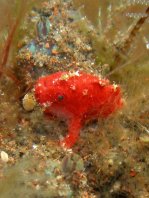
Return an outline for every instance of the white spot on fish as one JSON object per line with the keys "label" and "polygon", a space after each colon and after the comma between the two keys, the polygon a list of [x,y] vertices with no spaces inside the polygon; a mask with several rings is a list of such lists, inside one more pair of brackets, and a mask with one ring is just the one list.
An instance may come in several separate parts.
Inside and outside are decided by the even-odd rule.
{"label": "white spot on fish", "polygon": [[117,89],[118,85],[114,83],[113,85],[114,93]]}
{"label": "white spot on fish", "polygon": [[76,90],[76,86],[75,85],[71,85],[70,88],[70,89],[75,90]]}
{"label": "white spot on fish", "polygon": [[43,85],[40,83],[38,83],[37,86],[40,87]]}
{"label": "white spot on fish", "polygon": [[88,95],[88,89],[84,89],[83,92],[84,97],[85,96]]}
{"label": "white spot on fish", "polygon": [[51,106],[53,104],[50,102],[45,102],[47,103],[43,103],[43,107],[45,107],[46,108]]}

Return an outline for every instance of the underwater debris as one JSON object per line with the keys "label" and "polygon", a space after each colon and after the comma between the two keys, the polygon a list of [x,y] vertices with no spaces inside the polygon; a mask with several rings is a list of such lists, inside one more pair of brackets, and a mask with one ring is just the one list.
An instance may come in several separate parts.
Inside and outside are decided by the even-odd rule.
{"label": "underwater debris", "polygon": [[7,153],[3,151],[2,150],[0,154],[1,156],[1,160],[4,162],[8,162],[9,158]]}
{"label": "underwater debris", "polygon": [[[44,104],[44,108],[37,107],[33,108],[32,103],[28,97],[33,84],[40,76],[45,76],[60,70],[63,71],[74,69],[75,72],[70,72],[66,75],[62,76],[61,81],[65,83],[69,82],[71,78],[77,77],[77,70],[83,70],[89,73],[106,74],[111,66],[110,57],[114,57],[110,50],[109,45],[112,45],[114,40],[111,32],[110,36],[111,40],[106,39],[106,32],[97,35],[98,39],[105,35],[103,45],[99,45],[100,49],[97,56],[100,60],[95,63],[95,56],[92,47],[92,42],[97,42],[90,35],[96,33],[91,31],[89,25],[85,23],[85,18],[81,18],[69,3],[67,0],[52,0],[44,2],[44,8],[33,9],[31,13],[26,15],[28,22],[23,25],[25,36],[23,47],[19,50],[18,55],[19,59],[15,75],[21,80],[20,85],[24,87],[24,84],[30,85],[30,78],[33,83],[27,91],[22,89],[20,100],[25,95],[24,99],[20,101],[16,100],[15,90],[12,84],[7,83],[11,79],[1,78],[0,91],[1,95],[0,128],[1,126],[0,142],[1,150],[9,154],[9,160],[7,164],[0,162],[0,192],[2,197],[10,198],[10,193],[13,198],[20,197],[40,197],[44,198],[57,196],[62,197],[95,198],[99,197],[148,198],[149,194],[148,183],[149,185],[148,168],[149,164],[148,141],[148,97],[145,93],[146,87],[144,83],[148,82],[147,73],[148,69],[144,71],[145,67],[148,67],[148,63],[144,66],[146,60],[140,61],[140,67],[134,65],[135,69],[131,70],[132,65],[128,68],[127,73],[122,73],[122,78],[118,75],[112,78],[124,86],[127,103],[124,110],[125,116],[99,120],[99,122],[89,122],[82,130],[78,144],[71,150],[63,149],[54,142],[61,134],[65,137],[66,127],[64,122],[51,121],[42,115],[45,108],[50,108],[51,103]],[[104,6],[103,13],[109,3],[108,12],[106,11],[105,15],[109,13],[108,20],[112,22],[115,31],[117,31],[115,24],[118,24],[124,37],[126,33],[122,27],[128,28],[128,25],[113,7],[119,8],[119,4],[125,6],[125,1],[99,1]],[[63,102],[67,98],[59,92],[57,97],[59,102]],[[83,88],[82,93],[86,98],[89,95],[88,88]],[[102,80],[97,83],[104,89],[108,84]],[[22,160],[29,155],[28,168],[23,167],[26,162]],[[71,84],[69,89],[73,92],[77,91],[77,86]],[[36,27],[36,34],[29,36],[33,28]],[[22,109],[22,102],[25,102],[24,109],[33,109],[27,112]],[[108,62],[106,71],[104,73],[105,65],[97,67],[103,63]],[[121,42],[121,35],[117,32],[117,38]],[[113,91],[117,91],[117,85],[113,84]],[[137,3],[142,1],[130,1],[130,4]],[[144,33],[140,32],[140,38],[143,38]],[[79,29],[80,20],[83,28]],[[32,18],[36,22],[32,26]],[[124,25],[120,26],[117,19]],[[140,51],[141,53],[140,45],[136,45]],[[10,57],[10,62],[13,69],[12,61]],[[133,55],[138,59],[138,54]],[[67,11],[70,17],[66,17]],[[84,23],[87,27],[84,31]],[[130,97],[132,97],[132,103],[130,103]],[[121,8],[122,15],[125,14]],[[142,96],[142,100],[137,99]],[[130,122],[127,117],[134,122]],[[37,0],[34,5],[37,6]],[[137,124],[141,123],[143,127]],[[145,4],[144,0],[141,4]],[[49,43],[52,39],[53,43]],[[108,57],[104,54],[107,53]]]}
{"label": "underwater debris", "polygon": [[27,111],[29,111],[33,110],[36,104],[36,103],[33,93],[27,93],[24,97],[22,103],[23,104],[23,108]]}
{"label": "underwater debris", "polygon": [[[48,116],[47,114],[55,116],[58,118],[63,119],[68,121],[68,127],[69,129],[68,134],[64,140],[60,141],[61,145],[67,148],[69,148],[73,146],[78,138],[81,129],[85,121],[95,119],[99,117],[104,118],[108,117],[110,115],[118,109],[122,107],[123,101],[122,103],[121,88],[117,85],[111,85],[108,80],[99,78],[99,77],[89,74],[81,72],[76,72],[72,73],[68,72],[58,72],[51,75],[39,78],[35,85],[35,97],[37,101],[41,106],[45,108],[44,112]],[[75,90],[71,90],[71,85],[75,86]],[[67,76],[66,81],[64,76]],[[84,90],[87,89],[87,92]]]}
{"label": "underwater debris", "polygon": [[62,163],[62,169],[65,174],[71,174],[75,171],[84,171],[85,168],[84,167],[83,159],[77,154],[73,153],[71,153],[67,155],[63,158]]}
{"label": "underwater debris", "polygon": [[[36,79],[42,75],[46,75],[58,71],[69,71],[72,69],[81,69],[88,71],[94,68],[95,64],[95,58],[93,53],[92,42],[91,38],[84,34],[82,30],[78,28],[78,20],[73,16],[80,16],[80,13],[74,7],[72,1],[57,1],[55,2],[51,1],[44,5],[43,5],[41,9],[34,9],[32,13],[35,19],[34,23],[36,27],[36,37],[33,38],[20,48],[17,57],[17,62],[19,70],[24,78],[27,74],[25,73],[30,73],[32,79]],[[88,25],[85,21],[83,25]],[[87,33],[90,34],[90,32]]]}
{"label": "underwater debris", "polygon": [[149,146],[149,135],[145,134],[147,135],[143,134],[139,137],[140,140],[144,145]]}

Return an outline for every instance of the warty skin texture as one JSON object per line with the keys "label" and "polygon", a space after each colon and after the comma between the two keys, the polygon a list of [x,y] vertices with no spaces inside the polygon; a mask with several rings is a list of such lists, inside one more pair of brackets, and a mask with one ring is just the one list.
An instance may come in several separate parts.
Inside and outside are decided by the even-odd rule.
{"label": "warty skin texture", "polygon": [[56,117],[60,119],[66,120],[68,127],[68,135],[59,143],[67,148],[71,148],[77,140],[80,132],[80,130],[86,121],[98,118],[98,117],[102,118],[106,118],[117,110],[122,107],[123,102],[122,101],[121,90],[119,86],[110,84],[109,80],[90,74],[85,73],[81,72],[58,72],[53,74],[39,78],[35,85],[35,97],[37,101],[44,109],[44,113],[50,117]]}

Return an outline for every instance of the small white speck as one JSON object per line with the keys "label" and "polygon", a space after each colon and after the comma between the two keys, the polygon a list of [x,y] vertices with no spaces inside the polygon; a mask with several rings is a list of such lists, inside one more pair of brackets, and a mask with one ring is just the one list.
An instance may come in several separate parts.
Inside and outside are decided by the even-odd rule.
{"label": "small white speck", "polygon": [[38,83],[38,86],[41,87],[43,85],[40,83]]}
{"label": "small white speck", "polygon": [[36,190],[38,190],[40,189],[40,185],[38,185],[40,184],[36,185],[35,189],[36,187]]}
{"label": "small white speck", "polygon": [[99,81],[100,86],[104,86],[102,87],[106,86],[106,80],[105,82],[102,78],[102,80],[99,80]]}
{"label": "small white speck", "polygon": [[76,86],[75,85],[71,85],[70,88],[70,89],[75,90],[76,90]]}
{"label": "small white speck", "polygon": [[76,71],[75,74],[76,76],[80,76],[79,71]]}
{"label": "small white speck", "polygon": [[47,184],[51,183],[47,180],[46,183]]}
{"label": "small white speck", "polygon": [[37,149],[35,148],[39,147],[35,144],[33,144],[32,147],[33,149]]}
{"label": "small white speck", "polygon": [[50,102],[45,102],[47,103],[43,103],[43,107],[48,108],[46,107],[50,107],[52,103]]}
{"label": "small white speck", "polygon": [[88,95],[88,89],[84,89],[83,92],[84,97],[85,96]]}
{"label": "small white speck", "polygon": [[2,151],[1,152],[1,159],[2,161],[7,163],[9,159],[8,156],[8,154],[6,152]]}
{"label": "small white speck", "polygon": [[60,175],[59,174],[56,178],[59,180],[61,180],[63,177]]}
{"label": "small white speck", "polygon": [[116,91],[116,90],[118,86],[117,84],[113,84],[114,91]]}
{"label": "small white speck", "polygon": [[149,43],[147,43],[146,46],[147,49],[149,49]]}

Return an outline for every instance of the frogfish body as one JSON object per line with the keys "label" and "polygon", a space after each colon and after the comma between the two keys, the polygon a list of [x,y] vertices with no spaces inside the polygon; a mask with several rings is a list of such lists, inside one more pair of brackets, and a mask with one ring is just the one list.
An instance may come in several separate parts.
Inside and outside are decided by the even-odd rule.
{"label": "frogfish body", "polygon": [[35,97],[37,101],[44,109],[45,114],[51,116],[55,116],[60,119],[65,119],[68,124],[68,135],[59,143],[67,148],[71,148],[76,142],[78,138],[81,129],[85,122],[85,121],[95,119],[99,117],[102,118],[106,118],[110,115],[117,110],[122,107],[123,102],[121,96],[121,90],[119,86],[110,84],[109,80],[90,74],[85,73],[81,72],[58,72],[47,76],[41,77],[36,81],[35,87]]}

